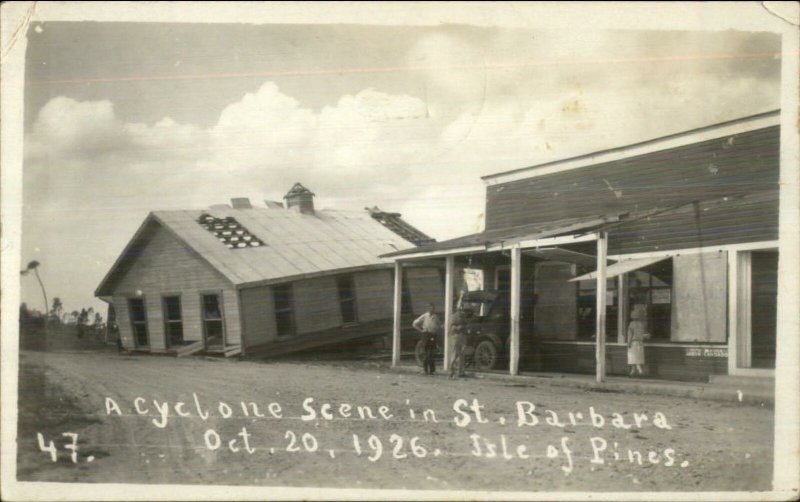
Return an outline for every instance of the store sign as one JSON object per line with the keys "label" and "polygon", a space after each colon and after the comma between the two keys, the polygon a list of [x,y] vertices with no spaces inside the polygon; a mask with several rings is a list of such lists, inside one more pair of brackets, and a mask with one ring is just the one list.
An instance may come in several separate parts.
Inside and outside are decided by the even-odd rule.
{"label": "store sign", "polygon": [[651,292],[651,300],[653,304],[667,304],[671,303],[671,289],[653,289]]}
{"label": "store sign", "polygon": [[686,357],[728,357],[728,352],[727,348],[686,348]]}

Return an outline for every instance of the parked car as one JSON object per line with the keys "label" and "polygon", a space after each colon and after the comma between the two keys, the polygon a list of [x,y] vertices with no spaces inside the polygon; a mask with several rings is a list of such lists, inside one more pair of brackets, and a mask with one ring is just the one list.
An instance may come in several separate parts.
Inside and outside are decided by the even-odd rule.
{"label": "parked car", "polygon": [[[507,293],[492,291],[471,291],[462,296],[461,305],[467,320],[467,347],[465,351],[468,365],[480,370],[490,370],[499,366],[500,361],[506,359],[508,354],[509,322],[509,299]],[[421,339],[415,347],[415,354],[418,364],[422,365],[424,354],[424,345]],[[443,334],[439,334],[439,347],[443,352]]]}

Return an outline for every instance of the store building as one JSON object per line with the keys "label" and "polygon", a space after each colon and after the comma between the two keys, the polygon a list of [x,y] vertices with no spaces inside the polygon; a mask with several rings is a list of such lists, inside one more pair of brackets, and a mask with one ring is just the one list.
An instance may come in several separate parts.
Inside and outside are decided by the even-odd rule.
{"label": "store building", "polygon": [[[706,381],[715,375],[771,376],[775,372],[780,134],[778,110],[618,148],[486,176],[486,223],[484,232],[383,255],[394,260],[396,272],[422,261],[438,260],[445,269],[445,302],[449,316],[459,293],[452,287],[461,269],[482,269],[487,289],[495,289],[509,296],[509,332],[503,350],[511,374],[526,371],[596,373],[598,380],[627,371],[625,335],[633,307],[645,308],[649,338],[645,349],[649,376],[668,379]],[[401,321],[395,316],[394,363],[399,363]],[[395,313],[401,299],[395,294]]]}

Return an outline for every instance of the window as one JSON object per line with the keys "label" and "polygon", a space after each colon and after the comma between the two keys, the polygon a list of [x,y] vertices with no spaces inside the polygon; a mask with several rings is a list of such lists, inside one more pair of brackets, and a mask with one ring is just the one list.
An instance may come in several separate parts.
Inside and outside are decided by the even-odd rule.
{"label": "window", "polygon": [[341,313],[343,321],[345,324],[357,322],[356,300],[354,283],[353,278],[350,274],[346,276],[341,276],[337,278],[337,286]]}
{"label": "window", "polygon": [[183,345],[183,328],[182,323],[181,300],[179,296],[170,296],[162,298],[165,328],[165,333],[168,346]]}
{"label": "window", "polygon": [[628,273],[628,321],[635,305],[645,305],[647,312],[647,330],[653,339],[669,339],[671,330],[672,289],[673,267],[671,258],[636,271]]}
{"label": "window", "polygon": [[204,294],[202,297],[202,317],[206,348],[220,348],[224,346],[224,331],[222,311],[218,294]]}
{"label": "window", "polygon": [[133,298],[128,300],[129,314],[136,348],[137,347],[149,347],[149,338],[148,334],[146,313],[143,299],[139,298]]}
{"label": "window", "polygon": [[[577,331],[579,339],[592,339],[596,334],[596,289],[597,283],[596,279],[590,279],[588,280],[579,281],[578,286],[577,311]],[[617,331],[618,306],[617,282],[616,278],[609,278],[606,283],[606,340],[611,339]]]}
{"label": "window", "polygon": [[292,284],[285,284],[272,287],[274,301],[277,336],[288,336],[295,335],[296,329],[294,315],[294,308]]}

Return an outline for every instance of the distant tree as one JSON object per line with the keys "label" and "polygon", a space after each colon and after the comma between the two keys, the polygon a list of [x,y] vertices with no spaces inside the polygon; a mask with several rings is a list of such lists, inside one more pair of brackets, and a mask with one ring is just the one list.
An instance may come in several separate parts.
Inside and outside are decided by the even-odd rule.
{"label": "distant tree", "polygon": [[86,308],[82,308],[78,315],[76,319],[77,329],[77,335],[80,339],[83,335],[85,330],[86,325],[88,324],[89,316],[88,312]]}
{"label": "distant tree", "polygon": [[41,348],[46,339],[47,333],[45,329],[45,318],[39,311],[29,309],[26,303],[21,303],[19,311],[19,329],[20,337],[19,341],[21,349],[26,350],[30,349]]}
{"label": "distant tree", "polygon": [[27,306],[24,302],[20,304],[19,317],[19,325],[21,333],[27,333],[31,327],[31,323],[32,315]]}
{"label": "distant tree", "polygon": [[25,320],[26,320],[30,319],[31,315],[26,303],[22,302],[20,306],[20,310],[19,317],[21,323]]}
{"label": "distant tree", "polygon": [[92,327],[93,333],[94,331],[95,336],[98,336],[104,332],[105,328],[102,315],[99,312],[94,314],[94,319]]}
{"label": "distant tree", "polygon": [[116,313],[113,304],[109,303],[108,307],[106,323],[106,327],[104,335],[104,340],[107,345],[111,336],[112,339],[116,338],[119,343],[119,337],[118,326],[116,320]]}
{"label": "distant tree", "polygon": [[50,312],[53,317],[58,321],[62,321],[63,304],[59,297],[54,297],[52,307]]}
{"label": "distant tree", "polygon": [[69,313],[69,322],[77,324],[79,318],[80,312],[76,310],[73,311]]}

